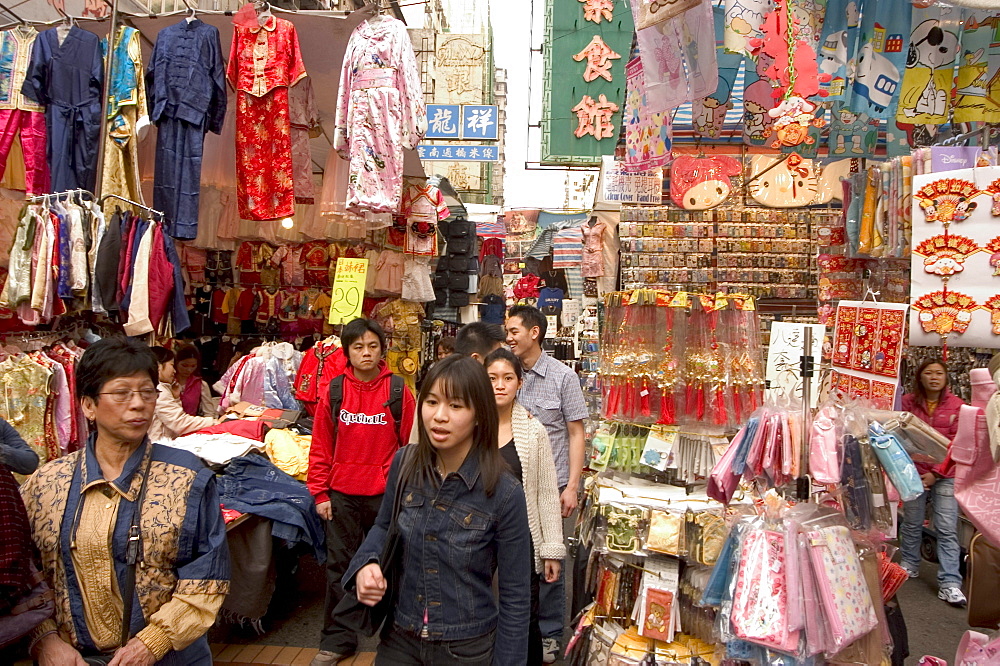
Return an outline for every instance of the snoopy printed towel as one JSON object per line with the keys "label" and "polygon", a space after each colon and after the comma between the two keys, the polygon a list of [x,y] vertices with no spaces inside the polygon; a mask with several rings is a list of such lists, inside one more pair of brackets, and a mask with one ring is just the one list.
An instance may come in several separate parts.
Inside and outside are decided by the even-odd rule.
{"label": "snoopy printed towel", "polygon": [[952,98],[951,93],[955,62],[958,52],[961,27],[962,10],[954,7],[935,5],[927,8],[914,8],[912,15],[912,26],[896,119],[903,124],[944,124],[948,121]]}

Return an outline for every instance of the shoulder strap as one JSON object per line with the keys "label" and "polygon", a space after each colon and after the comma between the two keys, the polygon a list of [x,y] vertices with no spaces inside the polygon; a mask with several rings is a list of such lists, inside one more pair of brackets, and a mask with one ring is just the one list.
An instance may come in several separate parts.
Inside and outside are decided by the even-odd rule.
{"label": "shoulder strap", "polygon": [[403,393],[405,386],[405,380],[400,375],[392,374],[390,378],[390,393],[389,398],[383,405],[383,407],[388,407],[391,415],[394,421],[397,439],[403,446],[409,442],[402,442],[401,431],[401,422],[403,410]]}
{"label": "shoulder strap", "polygon": [[333,422],[333,435],[332,440],[335,447],[337,438],[339,422],[339,414],[343,400],[343,389],[344,377],[342,373],[331,380],[328,388],[329,392],[329,400],[332,420]]}
{"label": "shoulder strap", "polygon": [[141,472],[143,476],[137,498],[133,507],[126,552],[126,575],[122,591],[123,613],[121,636],[121,647],[125,646],[131,638],[131,619],[134,601],[136,580],[136,564],[144,559],[141,546],[141,510],[145,499],[148,479],[152,461],[152,443],[150,447],[149,456],[146,466]]}

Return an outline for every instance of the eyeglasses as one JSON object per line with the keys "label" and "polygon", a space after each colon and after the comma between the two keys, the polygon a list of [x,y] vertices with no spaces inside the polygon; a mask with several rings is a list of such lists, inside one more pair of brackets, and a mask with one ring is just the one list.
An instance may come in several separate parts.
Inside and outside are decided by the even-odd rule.
{"label": "eyeglasses", "polygon": [[129,402],[132,398],[133,394],[139,394],[144,403],[151,403],[156,401],[159,393],[159,389],[150,389],[132,390],[124,389],[116,391],[99,393],[99,395],[105,395],[109,396],[113,402],[120,403],[124,403]]}

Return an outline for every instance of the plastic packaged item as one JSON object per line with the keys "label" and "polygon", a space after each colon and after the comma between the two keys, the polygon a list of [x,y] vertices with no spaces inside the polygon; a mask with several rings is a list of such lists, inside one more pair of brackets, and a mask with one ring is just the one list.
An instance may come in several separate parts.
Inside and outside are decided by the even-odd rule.
{"label": "plastic packaged item", "polygon": [[910,501],[919,497],[924,491],[922,480],[912,460],[899,440],[894,435],[886,433],[878,423],[872,423],[869,428],[870,436],[869,440],[874,451],[890,480],[898,492],[902,501]]}
{"label": "plastic packaged item", "polygon": [[839,448],[839,430],[836,426],[837,415],[837,408],[831,404],[827,404],[818,411],[814,419],[810,430],[809,453],[809,471],[813,479],[819,483],[830,484],[839,483],[841,479],[841,454]]}
{"label": "plastic packaged item", "polygon": [[869,415],[881,424],[886,433],[895,435],[899,438],[905,449],[915,463],[939,464],[945,459],[950,444],[950,440],[921,419],[908,412],[871,411]]}
{"label": "plastic packaged item", "polygon": [[873,629],[877,624],[877,617],[848,527],[833,525],[807,531],[806,534],[814,580],[819,591],[820,602],[829,632],[831,643],[827,648],[827,652],[836,652]]}
{"label": "plastic packaged item", "polygon": [[740,566],[736,580],[730,619],[734,634],[738,637],[756,644],[791,653],[798,647],[799,632],[788,630],[788,593],[786,577],[786,554],[784,533],[760,527],[749,530],[742,542],[740,552]]}
{"label": "plastic packaged item", "polygon": [[864,468],[861,450],[861,442],[851,434],[844,437],[844,460],[842,470],[842,502],[845,516],[851,528],[857,530],[866,530],[870,528],[872,523],[872,498]]}

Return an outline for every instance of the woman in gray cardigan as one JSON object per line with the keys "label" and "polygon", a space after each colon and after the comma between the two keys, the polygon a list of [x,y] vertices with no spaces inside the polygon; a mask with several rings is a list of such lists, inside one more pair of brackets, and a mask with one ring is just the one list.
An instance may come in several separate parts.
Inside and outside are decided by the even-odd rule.
{"label": "woman in gray cardigan", "polygon": [[515,400],[522,383],[523,371],[520,361],[509,350],[500,348],[487,355],[485,363],[494,391],[499,412],[498,446],[513,475],[522,483],[526,499],[528,519],[535,559],[531,584],[531,608],[528,665],[542,664],[542,639],[538,624],[538,595],[541,574],[550,583],[558,579],[565,554],[563,539],[560,502],[554,461],[544,426]]}

